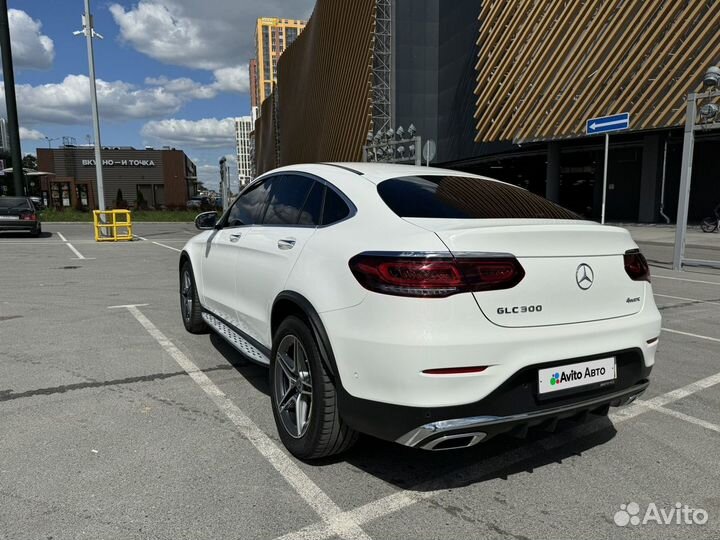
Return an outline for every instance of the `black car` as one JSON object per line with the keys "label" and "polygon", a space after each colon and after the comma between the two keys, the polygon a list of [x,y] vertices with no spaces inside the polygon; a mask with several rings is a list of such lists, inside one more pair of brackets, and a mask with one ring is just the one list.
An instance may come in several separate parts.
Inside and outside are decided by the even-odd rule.
{"label": "black car", "polygon": [[40,218],[34,205],[30,198],[24,197],[14,197],[0,196],[0,231],[28,231],[32,236],[37,237],[42,233],[42,228]]}

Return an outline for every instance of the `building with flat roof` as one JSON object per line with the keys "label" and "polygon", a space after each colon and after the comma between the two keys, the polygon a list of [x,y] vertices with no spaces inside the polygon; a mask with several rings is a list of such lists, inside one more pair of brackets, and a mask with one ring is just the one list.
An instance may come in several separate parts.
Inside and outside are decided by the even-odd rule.
{"label": "building with flat roof", "polygon": [[[189,197],[195,195],[197,188],[196,166],[182,151],[171,148],[154,149],[149,147],[141,150],[130,147],[103,147],[102,152],[105,204],[107,208],[115,208],[118,189],[130,208],[135,205],[140,193],[148,208],[184,208]],[[97,186],[94,148],[90,146],[65,146],[55,149],[37,148],[38,169],[55,174],[41,180],[40,194],[50,207],[97,209]]]}
{"label": "building with flat roof", "polygon": [[235,125],[237,164],[239,186],[242,188],[252,180],[251,147],[250,135],[254,128],[254,123],[251,116],[235,117]]}
{"label": "building with flat roof", "polygon": [[270,94],[277,79],[277,62],[281,55],[295,40],[300,34],[306,25],[306,21],[264,17],[257,19],[255,37],[256,57],[250,61],[250,75],[251,91],[254,87],[254,93],[251,92],[251,105],[258,108]]}

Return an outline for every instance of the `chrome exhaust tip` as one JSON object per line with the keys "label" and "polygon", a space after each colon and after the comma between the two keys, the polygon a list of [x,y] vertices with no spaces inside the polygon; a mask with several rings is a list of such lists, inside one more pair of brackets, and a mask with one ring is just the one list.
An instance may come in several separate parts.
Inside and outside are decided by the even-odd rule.
{"label": "chrome exhaust tip", "polygon": [[425,450],[436,451],[449,450],[453,450],[472,447],[482,441],[487,435],[485,432],[472,432],[470,433],[465,433],[442,436],[432,440],[420,447]]}

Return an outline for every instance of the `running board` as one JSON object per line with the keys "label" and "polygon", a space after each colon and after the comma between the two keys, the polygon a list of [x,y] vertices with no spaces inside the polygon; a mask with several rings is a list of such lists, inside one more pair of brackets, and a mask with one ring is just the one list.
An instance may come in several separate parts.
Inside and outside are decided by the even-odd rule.
{"label": "running board", "polygon": [[253,345],[242,335],[219,319],[207,312],[203,312],[202,315],[203,320],[232,346],[251,360],[265,366],[269,366],[270,362],[269,358],[259,349]]}

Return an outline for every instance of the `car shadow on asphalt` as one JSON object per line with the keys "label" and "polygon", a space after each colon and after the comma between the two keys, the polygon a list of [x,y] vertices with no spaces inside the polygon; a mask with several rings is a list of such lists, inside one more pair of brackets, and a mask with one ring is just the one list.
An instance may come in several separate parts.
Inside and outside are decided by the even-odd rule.
{"label": "car shadow on asphalt", "polygon": [[411,448],[365,436],[361,438],[356,446],[343,455],[314,464],[321,465],[342,461],[401,489],[420,492],[458,488],[498,478],[507,480],[511,476],[522,473],[531,473],[540,468],[578,456],[582,457],[584,453],[613,439],[616,434],[614,426],[607,417],[591,416],[587,424],[582,424],[569,420],[561,421],[555,434],[531,429],[527,437],[523,439],[502,435],[468,449],[433,452]]}
{"label": "car shadow on asphalt", "polygon": [[212,332],[209,334],[210,342],[215,348],[227,361],[231,365],[257,390],[269,396],[270,392],[268,373],[267,367],[262,366],[253,362],[240,353],[219,336]]}

